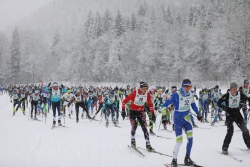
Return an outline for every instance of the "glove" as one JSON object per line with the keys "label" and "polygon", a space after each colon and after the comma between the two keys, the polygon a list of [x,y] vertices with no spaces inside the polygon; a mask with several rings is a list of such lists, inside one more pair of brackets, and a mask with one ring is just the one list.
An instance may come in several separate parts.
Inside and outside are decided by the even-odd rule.
{"label": "glove", "polygon": [[199,99],[196,95],[196,100],[198,100]]}
{"label": "glove", "polygon": [[12,99],[10,102],[12,103]]}
{"label": "glove", "polygon": [[125,109],[122,109],[122,111],[121,115],[124,121],[126,114]]}
{"label": "glove", "polygon": [[223,108],[224,111],[227,111],[229,107],[225,106]]}
{"label": "glove", "polygon": [[202,116],[197,116],[197,118],[201,123],[202,121]]}
{"label": "glove", "polygon": [[155,113],[153,111],[152,114],[152,119],[155,124],[156,118]]}
{"label": "glove", "polygon": [[201,117],[200,113],[198,113],[197,118],[201,123],[202,121],[202,115]]}

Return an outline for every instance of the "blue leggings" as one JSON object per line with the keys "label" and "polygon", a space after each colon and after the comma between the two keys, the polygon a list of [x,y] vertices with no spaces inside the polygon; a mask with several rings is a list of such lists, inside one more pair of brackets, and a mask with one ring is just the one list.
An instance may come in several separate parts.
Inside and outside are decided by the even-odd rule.
{"label": "blue leggings", "polygon": [[116,121],[115,112],[114,111],[114,107],[112,103],[111,105],[105,104],[105,108],[107,112],[106,113],[106,121],[110,120],[109,119],[110,111],[111,113],[112,121]]}
{"label": "blue leggings", "polygon": [[180,117],[182,118],[176,117],[174,117],[175,126],[176,142],[175,148],[174,151],[174,159],[177,159],[178,153],[179,152],[179,148],[183,140],[182,131],[183,127],[187,136],[188,141],[186,149],[186,155],[189,155],[190,157],[193,141],[193,133],[192,128],[193,130],[191,123],[191,119],[189,115],[184,116],[186,117]]}
{"label": "blue leggings", "polygon": [[54,122],[56,119],[56,108],[58,112],[58,120],[61,120],[60,104],[60,101],[56,102],[52,102],[53,117]]}
{"label": "blue leggings", "polygon": [[217,122],[218,117],[219,113],[219,107],[217,106],[214,110],[214,118],[213,122]]}
{"label": "blue leggings", "polygon": [[207,119],[208,107],[208,105],[207,100],[203,100],[201,104],[202,106],[202,117],[206,119]]}

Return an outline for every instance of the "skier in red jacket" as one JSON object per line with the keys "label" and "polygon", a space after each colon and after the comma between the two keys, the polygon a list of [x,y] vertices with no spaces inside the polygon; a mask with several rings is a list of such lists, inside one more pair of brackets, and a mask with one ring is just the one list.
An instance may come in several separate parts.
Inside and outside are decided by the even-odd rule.
{"label": "skier in red jacket", "polygon": [[130,118],[130,122],[132,127],[131,132],[131,145],[132,147],[136,147],[135,137],[135,133],[137,128],[136,118],[138,120],[144,133],[144,135],[146,143],[146,147],[148,151],[153,151],[155,150],[151,147],[149,139],[149,134],[147,130],[146,117],[144,113],[144,106],[145,102],[148,102],[148,107],[149,105],[150,112],[154,112],[153,104],[151,100],[150,94],[148,91],[148,85],[147,83],[142,81],[141,83],[140,81],[140,88],[136,89],[129,94],[122,102],[122,115],[123,119],[124,119],[126,115],[125,108],[126,102],[127,104],[130,100],[131,101],[129,118]]}

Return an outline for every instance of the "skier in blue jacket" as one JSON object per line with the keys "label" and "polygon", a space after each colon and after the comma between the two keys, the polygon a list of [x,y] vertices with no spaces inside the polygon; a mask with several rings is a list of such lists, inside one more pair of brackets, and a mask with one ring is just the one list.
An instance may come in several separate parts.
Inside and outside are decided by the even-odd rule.
{"label": "skier in blue jacket", "polygon": [[195,165],[195,162],[191,160],[190,155],[193,142],[193,136],[192,125],[189,113],[190,111],[190,105],[195,112],[196,112],[198,120],[201,120],[202,117],[199,114],[198,109],[194,101],[194,93],[191,92],[192,84],[191,86],[191,81],[188,79],[184,79],[182,85],[182,87],[177,92],[173,93],[167,101],[163,104],[162,108],[167,107],[172,104],[174,105],[174,121],[175,125],[176,143],[175,148],[174,146],[173,159],[171,165],[171,167],[177,167],[177,159],[180,146],[181,146],[183,137],[182,136],[182,129],[184,129],[188,139],[186,154],[186,156],[184,160],[185,165],[191,166],[190,165]]}

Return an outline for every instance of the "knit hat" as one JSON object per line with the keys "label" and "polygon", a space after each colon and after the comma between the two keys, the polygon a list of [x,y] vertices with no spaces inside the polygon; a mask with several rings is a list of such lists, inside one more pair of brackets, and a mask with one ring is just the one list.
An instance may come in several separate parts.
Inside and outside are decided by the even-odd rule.
{"label": "knit hat", "polygon": [[182,87],[188,86],[192,86],[191,81],[188,79],[184,79],[182,83]]}
{"label": "knit hat", "polygon": [[238,87],[237,83],[236,82],[232,82],[230,85],[230,89],[237,87]]}

